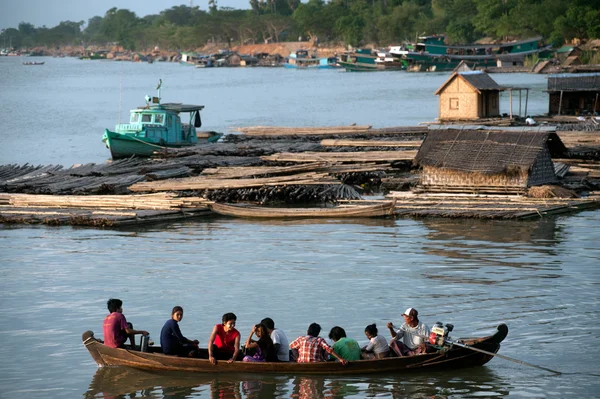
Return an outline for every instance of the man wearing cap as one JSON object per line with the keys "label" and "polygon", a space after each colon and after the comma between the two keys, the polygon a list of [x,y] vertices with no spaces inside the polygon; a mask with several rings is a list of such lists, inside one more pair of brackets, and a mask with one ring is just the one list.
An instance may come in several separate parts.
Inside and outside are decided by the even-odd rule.
{"label": "man wearing cap", "polygon": [[426,347],[425,343],[430,333],[429,328],[423,323],[418,320],[418,311],[413,308],[408,308],[402,315],[404,319],[403,325],[398,329],[394,326],[392,322],[388,322],[387,326],[392,336],[390,343],[390,348],[399,356],[411,356],[417,354],[426,352]]}

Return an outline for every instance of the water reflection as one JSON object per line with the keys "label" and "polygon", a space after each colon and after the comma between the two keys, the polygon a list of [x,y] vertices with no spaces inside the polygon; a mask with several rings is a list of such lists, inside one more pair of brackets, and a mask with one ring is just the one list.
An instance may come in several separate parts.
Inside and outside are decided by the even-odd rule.
{"label": "water reflection", "polygon": [[376,375],[333,378],[329,376],[278,376],[235,374],[201,374],[141,371],[124,367],[105,367],[97,370],[88,389],[84,394],[84,398],[122,399],[135,397],[181,399],[210,396],[214,398],[233,399],[293,398],[300,399],[363,398],[367,397],[418,398],[447,398],[507,396],[510,392],[510,385],[501,377],[486,367],[448,372],[435,372],[415,374],[389,375]]}

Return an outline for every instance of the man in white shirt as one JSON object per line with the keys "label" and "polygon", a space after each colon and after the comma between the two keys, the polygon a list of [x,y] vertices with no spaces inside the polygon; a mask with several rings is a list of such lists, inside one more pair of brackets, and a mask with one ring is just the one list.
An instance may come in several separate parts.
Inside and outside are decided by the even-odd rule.
{"label": "man in white shirt", "polygon": [[289,362],[289,342],[284,332],[279,329],[275,329],[274,325],[274,321],[270,318],[264,318],[261,322],[266,328],[272,340],[277,353],[278,360],[284,362]]}
{"label": "man in white shirt", "polygon": [[426,352],[426,347],[425,342],[430,333],[429,328],[423,323],[418,320],[418,311],[413,308],[408,308],[402,315],[404,319],[404,323],[398,330],[391,322],[387,323],[387,328],[388,327],[392,336],[392,340],[390,342],[390,348],[399,356],[411,356],[417,354]]}

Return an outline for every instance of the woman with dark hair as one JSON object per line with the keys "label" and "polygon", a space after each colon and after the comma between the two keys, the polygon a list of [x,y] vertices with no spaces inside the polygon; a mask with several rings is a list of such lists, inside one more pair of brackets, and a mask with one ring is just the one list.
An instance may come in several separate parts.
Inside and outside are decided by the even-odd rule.
{"label": "woman with dark hair", "polygon": [[222,323],[215,325],[209,339],[208,346],[209,359],[211,363],[216,364],[218,359],[221,360],[226,360],[230,363],[236,360],[239,353],[240,341],[240,333],[235,327],[237,318],[235,314],[231,313],[227,313],[222,316]]}
{"label": "woman with dark hair", "polygon": [[365,329],[365,336],[369,339],[370,343],[362,348],[363,354],[364,359],[376,359],[388,357],[390,353],[390,349],[388,345],[387,340],[382,336],[378,334],[378,330],[375,324],[370,324]]}
{"label": "woman with dark hair", "polygon": [[329,338],[334,342],[333,348],[334,352],[342,358],[350,361],[357,360],[361,360],[361,352],[360,347],[357,341],[353,339],[347,337],[345,331],[342,327],[336,326],[331,329],[329,334]]}
{"label": "woman with dark hair", "polygon": [[[278,361],[277,354],[272,340],[266,328],[263,324],[256,324],[253,328],[245,344],[245,349],[254,349],[254,355],[246,355],[243,359],[244,362],[274,362]],[[259,338],[258,341],[251,340],[254,333]]]}
{"label": "woman with dark hair", "polygon": [[165,323],[161,331],[160,340],[162,349],[164,354],[180,356],[194,356],[198,347],[199,340],[190,340],[182,335],[181,331],[178,323],[183,319],[183,308],[180,306],[175,306],[172,310],[171,318]]}

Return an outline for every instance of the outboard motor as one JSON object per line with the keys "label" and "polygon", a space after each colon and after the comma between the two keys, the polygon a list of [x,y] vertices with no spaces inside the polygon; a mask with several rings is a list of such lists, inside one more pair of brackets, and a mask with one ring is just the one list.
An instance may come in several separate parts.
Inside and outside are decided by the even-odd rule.
{"label": "outboard motor", "polygon": [[438,346],[442,346],[445,344],[445,340],[448,338],[448,334],[453,330],[454,326],[450,324],[443,325],[439,320],[431,329],[431,334],[430,332],[429,340],[430,344]]}
{"label": "outboard motor", "polygon": [[149,335],[147,336],[142,335],[141,338],[140,347],[140,351],[143,352],[148,352],[149,339]]}

